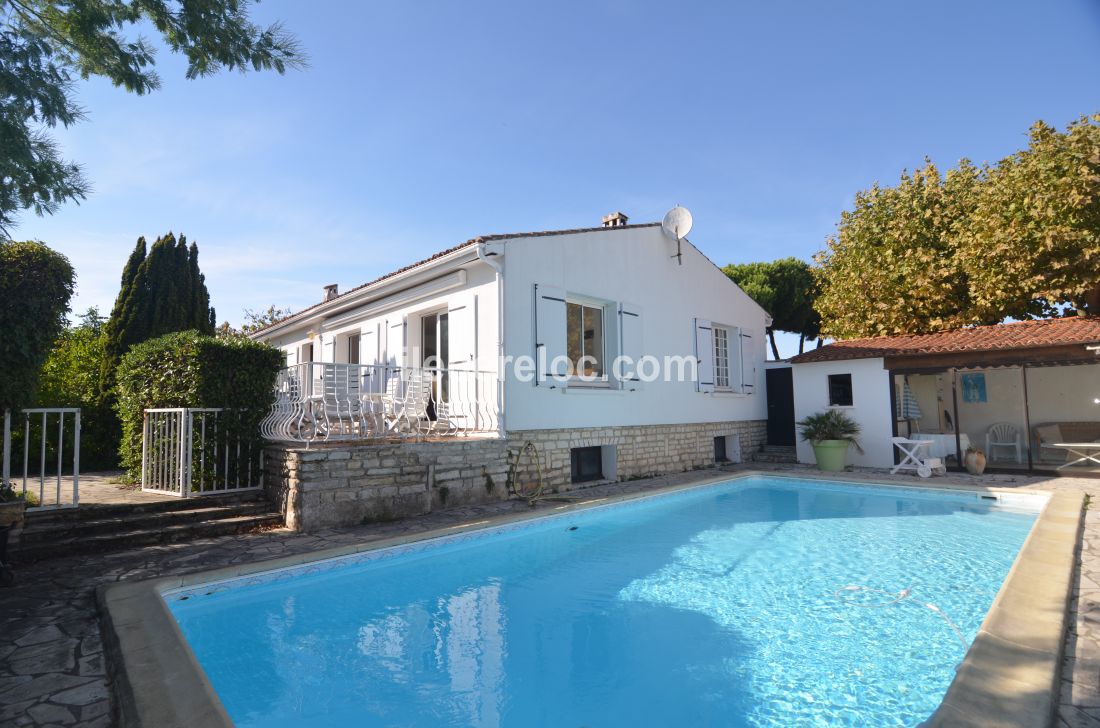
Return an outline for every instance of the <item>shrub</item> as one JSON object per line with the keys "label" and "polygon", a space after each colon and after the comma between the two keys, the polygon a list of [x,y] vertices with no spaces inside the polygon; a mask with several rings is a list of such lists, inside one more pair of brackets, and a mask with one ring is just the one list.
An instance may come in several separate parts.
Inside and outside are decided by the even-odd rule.
{"label": "shrub", "polygon": [[203,335],[196,331],[185,331],[170,334],[135,345],[123,357],[117,371],[118,410],[123,432],[119,453],[122,464],[132,480],[141,476],[143,409],[159,407],[216,407],[235,411],[240,414],[227,423],[244,442],[251,443],[259,440],[259,424],[268,413],[273,397],[275,378],[284,361],[281,352],[266,344],[235,337],[225,338]]}
{"label": "shrub", "polygon": [[834,409],[829,409],[808,416],[797,423],[801,430],[802,439],[814,443],[830,440],[841,440],[850,442],[858,451],[863,452],[857,439],[861,431],[860,425],[852,418],[842,411]]}
{"label": "shrub", "polygon": [[35,395],[40,370],[54,342],[65,326],[65,316],[73,290],[74,272],[67,258],[39,242],[0,242],[0,356],[0,412],[6,408],[14,409],[29,405]]}
{"label": "shrub", "polygon": [[[103,327],[104,320],[94,306],[81,316],[78,324],[61,332],[41,370],[36,407],[78,407],[82,409],[81,450],[81,465],[83,470],[114,469],[118,464],[118,448],[120,429],[116,412],[103,403],[99,395],[99,374],[104,344]],[[56,436],[50,436],[47,461],[50,465],[56,463]],[[66,417],[65,447],[71,442],[72,418]],[[23,431],[17,427],[12,439],[22,439]],[[13,445],[13,452],[22,452],[21,445]],[[30,466],[37,467],[37,459]]]}

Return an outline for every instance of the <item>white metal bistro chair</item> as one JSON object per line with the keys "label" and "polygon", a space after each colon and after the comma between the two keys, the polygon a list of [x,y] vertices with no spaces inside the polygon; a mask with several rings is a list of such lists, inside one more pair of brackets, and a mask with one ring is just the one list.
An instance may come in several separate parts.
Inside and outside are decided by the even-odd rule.
{"label": "white metal bistro chair", "polygon": [[935,441],[912,439],[901,437],[894,437],[890,440],[900,452],[902,460],[890,470],[891,474],[895,474],[901,471],[913,471],[922,478],[929,478],[934,472],[940,475],[946,474],[946,467],[941,459],[932,457],[922,458],[921,451],[931,446]]}
{"label": "white metal bistro chair", "polygon": [[1012,424],[1001,422],[990,426],[986,434],[986,453],[990,461],[996,460],[996,448],[1010,448],[1014,453],[1016,463],[1022,463],[1022,440],[1019,428]]}

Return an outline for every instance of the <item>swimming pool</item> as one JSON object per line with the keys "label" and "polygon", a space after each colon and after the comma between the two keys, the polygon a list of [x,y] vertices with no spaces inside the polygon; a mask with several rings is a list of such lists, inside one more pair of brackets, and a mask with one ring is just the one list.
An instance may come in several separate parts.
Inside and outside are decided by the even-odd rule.
{"label": "swimming pool", "polygon": [[215,583],[165,592],[164,599],[225,707],[237,726],[642,725],[917,725],[936,709],[1036,517],[1026,498],[992,501],[976,493],[858,485],[773,477],[751,477]]}

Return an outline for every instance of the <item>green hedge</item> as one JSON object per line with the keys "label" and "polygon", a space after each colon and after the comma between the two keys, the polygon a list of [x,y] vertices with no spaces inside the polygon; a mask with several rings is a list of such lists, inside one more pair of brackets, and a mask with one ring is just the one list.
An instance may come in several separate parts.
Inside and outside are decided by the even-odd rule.
{"label": "green hedge", "polygon": [[39,242],[8,242],[0,240],[0,417],[4,408],[17,409],[31,404],[38,385],[39,372],[54,342],[65,326],[65,317],[73,290],[74,272],[67,258]]}
{"label": "green hedge", "polygon": [[268,413],[273,399],[275,378],[284,361],[282,352],[268,345],[237,337],[222,338],[203,335],[194,330],[170,334],[138,344],[123,356],[117,372],[118,411],[123,431],[120,453],[121,463],[132,480],[140,478],[142,450],[142,430],[144,409],[160,407],[216,407],[239,412],[231,425],[246,443],[259,440],[258,425]]}

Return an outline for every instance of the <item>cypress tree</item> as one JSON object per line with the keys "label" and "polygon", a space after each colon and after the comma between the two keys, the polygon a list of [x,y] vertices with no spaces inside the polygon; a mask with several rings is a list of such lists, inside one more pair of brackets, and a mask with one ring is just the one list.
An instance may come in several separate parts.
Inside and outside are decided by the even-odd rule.
{"label": "cypress tree", "polygon": [[213,334],[215,326],[215,311],[210,305],[210,299],[208,291],[205,285],[205,276],[201,273],[198,262],[198,245],[192,242],[189,248],[189,266],[192,297],[190,315],[196,329],[206,334]]}
{"label": "cypress tree", "polygon": [[100,379],[101,393],[109,398],[114,385],[114,371],[123,355],[137,343],[169,333],[191,329],[209,334],[213,333],[214,310],[209,306],[210,297],[198,264],[198,249],[196,244],[188,245],[183,234],[178,239],[170,232],[155,241],[147,251],[145,238],[140,238],[124,269],[119,294],[105,329],[106,339]]}
{"label": "cypress tree", "polygon": [[114,386],[114,367],[132,343],[124,340],[124,335],[141,335],[135,329],[132,312],[141,306],[134,298],[143,294],[144,284],[137,282],[142,275],[142,268],[147,256],[147,245],[144,237],[139,237],[134,249],[130,255],[123,270],[119,294],[104,329],[105,340],[103,358],[101,362],[99,380],[101,396],[105,394]]}

